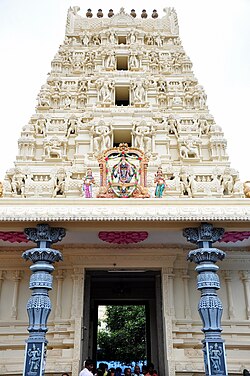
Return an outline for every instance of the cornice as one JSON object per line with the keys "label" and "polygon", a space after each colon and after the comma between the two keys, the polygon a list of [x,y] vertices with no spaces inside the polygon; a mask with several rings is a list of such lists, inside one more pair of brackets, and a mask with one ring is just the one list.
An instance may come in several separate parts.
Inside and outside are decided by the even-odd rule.
{"label": "cornice", "polygon": [[235,199],[231,198],[214,199],[212,198],[196,199],[192,198],[174,199],[173,198],[159,199],[71,199],[62,198],[58,199],[23,199],[9,198],[0,200],[0,221],[4,222],[23,221],[37,222],[38,221],[68,221],[72,222],[77,221],[175,221],[233,221],[250,222],[250,200],[242,198]]}

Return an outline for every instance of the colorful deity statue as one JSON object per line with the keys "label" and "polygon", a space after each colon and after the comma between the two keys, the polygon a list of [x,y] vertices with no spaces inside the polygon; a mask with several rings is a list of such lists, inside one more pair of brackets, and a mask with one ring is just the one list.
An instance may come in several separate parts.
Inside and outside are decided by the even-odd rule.
{"label": "colorful deity statue", "polygon": [[114,166],[113,175],[114,178],[117,178],[119,183],[130,183],[131,180],[135,174],[135,169],[133,165],[127,161],[126,157],[123,155],[119,163]]}
{"label": "colorful deity statue", "polygon": [[83,191],[85,198],[92,198],[92,185],[96,183],[95,182],[92,172],[92,169],[88,167],[86,175],[84,178],[83,183]]}
{"label": "colorful deity statue", "polygon": [[155,197],[160,198],[163,196],[163,193],[166,187],[166,183],[162,172],[162,168],[160,167],[158,167],[158,169],[155,175],[154,182],[155,183],[156,183],[155,193]]}

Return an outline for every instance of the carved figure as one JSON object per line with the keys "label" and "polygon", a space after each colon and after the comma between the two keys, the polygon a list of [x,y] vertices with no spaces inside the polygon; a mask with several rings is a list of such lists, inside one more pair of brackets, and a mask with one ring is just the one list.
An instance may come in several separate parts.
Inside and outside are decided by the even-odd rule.
{"label": "carved figure", "polygon": [[74,134],[76,133],[77,125],[77,118],[74,116],[70,117],[67,121],[67,127],[66,136],[67,138],[71,135],[69,134]]}
{"label": "carved figure", "polygon": [[207,135],[209,133],[210,127],[206,118],[204,115],[200,115],[200,116],[197,120],[197,124],[199,131],[199,135],[201,136],[203,134]]}
{"label": "carved figure", "polygon": [[2,199],[3,195],[3,184],[4,183],[0,182],[0,196]]}
{"label": "carved figure", "polygon": [[151,128],[143,122],[142,122],[138,125],[134,124],[132,130],[132,134],[134,137],[134,147],[137,147],[142,150],[146,152],[150,152],[152,148],[152,135],[154,134],[154,130],[153,125]]}
{"label": "carved figure", "polygon": [[174,134],[178,139],[178,123],[174,115],[172,114],[171,113],[167,119],[164,119],[164,122],[165,128],[169,135],[170,134]]}
{"label": "carved figure", "polygon": [[15,195],[20,195],[21,197],[25,197],[25,183],[26,177],[19,168],[15,168],[14,173],[11,178],[11,187],[12,193],[17,194]]}
{"label": "carved figure", "polygon": [[155,38],[155,43],[158,47],[162,47],[163,45],[163,41],[160,35],[161,34],[157,34]]}
{"label": "carved figure", "polygon": [[209,347],[209,353],[212,365],[213,370],[217,372],[218,371],[221,369],[221,357],[223,353],[222,346],[218,346],[218,345],[216,342],[215,344]]}
{"label": "carved figure", "polygon": [[230,171],[230,168],[225,168],[224,173],[221,175],[220,180],[221,185],[223,194],[225,195],[229,195],[233,194],[234,182],[233,178]]}
{"label": "carved figure", "polygon": [[49,158],[61,158],[61,141],[56,138],[57,137],[53,138],[45,145],[45,155]]}
{"label": "carved figure", "polygon": [[250,181],[246,181],[246,183],[245,181],[243,185],[244,189],[244,194],[246,198],[250,198]]}
{"label": "carved figure", "polygon": [[57,173],[54,182],[54,188],[52,197],[60,196],[64,195],[65,191],[65,183],[66,175],[64,170],[62,169],[60,169]]}
{"label": "carved figure", "polygon": [[127,36],[127,40],[128,44],[132,44],[136,43],[136,35],[134,31],[131,31]]}
{"label": "carved figure", "polygon": [[196,144],[194,140],[190,137],[186,140],[182,142],[184,143],[180,146],[180,154],[181,158],[199,158],[199,150],[197,146],[194,144]]}
{"label": "carved figure", "polygon": [[107,56],[106,63],[106,68],[111,69],[115,69],[116,65],[115,51],[114,53],[114,51],[110,51]]}
{"label": "carved figure", "polygon": [[109,42],[112,44],[116,44],[117,42],[117,37],[116,33],[112,31],[111,33],[110,31],[109,38]]}
{"label": "carved figure", "polygon": [[50,105],[50,93],[47,89],[43,89],[42,87],[42,89],[38,95],[38,106],[45,107],[49,107]]}
{"label": "carved figure", "polygon": [[88,34],[86,32],[83,36],[82,40],[82,44],[85,46],[88,46],[89,44],[89,40],[90,42]]}
{"label": "carved figure", "polygon": [[72,103],[71,96],[70,94],[66,94],[65,98],[64,99],[64,108],[66,109],[71,107],[71,101]]}
{"label": "carved figure", "polygon": [[114,87],[114,83],[109,81],[105,81],[101,83],[101,86],[99,92],[99,100],[104,103],[111,102],[112,98],[112,91]]}
{"label": "carved figure", "polygon": [[131,52],[131,54],[129,58],[129,68],[133,70],[134,69],[138,69],[140,64],[139,61],[139,59],[137,55],[133,52]]}
{"label": "carved figure", "polygon": [[140,103],[145,102],[146,96],[146,94],[144,86],[142,82],[140,81],[136,82],[134,82],[132,86],[133,96],[134,102]]}
{"label": "carved figure", "polygon": [[45,118],[41,115],[40,115],[36,121],[35,126],[35,130],[36,134],[43,134],[45,137],[46,133],[46,124],[47,122]]}
{"label": "carved figure", "polygon": [[84,178],[83,183],[83,191],[85,198],[92,198],[92,185],[96,183],[95,182],[92,172],[92,169],[88,167],[86,175]]}
{"label": "carved figure", "polygon": [[190,175],[189,175],[184,167],[182,167],[179,173],[180,182],[180,186],[181,194],[183,195],[187,195],[188,197],[192,197],[191,182]]}
{"label": "carved figure", "polygon": [[111,147],[112,136],[113,132],[113,128],[111,124],[108,126],[103,122],[105,121],[100,121],[98,125],[95,127],[93,126],[91,130],[92,133],[94,138],[93,140],[94,142],[94,150],[98,153],[99,153]]}
{"label": "carved figure", "polygon": [[34,344],[33,344],[31,349],[28,350],[28,355],[29,359],[28,363],[30,367],[29,368],[29,372],[32,373],[37,373],[38,369],[39,371],[39,366],[41,358],[42,353],[40,349]]}
{"label": "carved figure", "polygon": [[155,190],[155,197],[160,198],[161,198],[163,194],[166,187],[166,183],[162,172],[162,168],[160,167],[159,166],[155,175],[154,182],[155,183],[157,184]]}

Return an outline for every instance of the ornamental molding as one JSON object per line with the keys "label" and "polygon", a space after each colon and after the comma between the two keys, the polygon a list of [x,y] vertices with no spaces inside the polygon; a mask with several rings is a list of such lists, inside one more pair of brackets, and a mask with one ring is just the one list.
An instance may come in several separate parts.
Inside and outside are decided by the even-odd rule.
{"label": "ornamental molding", "polygon": [[1,199],[0,208],[0,221],[6,222],[33,221],[72,221],[161,221],[165,222],[176,221],[237,221],[246,222],[250,221],[250,201],[246,199],[200,199],[188,198],[175,200],[170,198],[166,199],[91,199],[87,200],[71,199],[46,199],[48,200],[24,199]]}

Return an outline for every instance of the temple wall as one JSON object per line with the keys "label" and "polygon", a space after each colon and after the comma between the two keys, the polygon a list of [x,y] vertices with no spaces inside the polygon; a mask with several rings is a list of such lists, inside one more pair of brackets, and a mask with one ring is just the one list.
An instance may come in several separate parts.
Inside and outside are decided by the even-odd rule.
{"label": "temple wall", "polygon": [[[61,249],[64,255],[64,261],[55,266],[53,289],[50,295],[53,308],[49,318],[49,329],[47,337],[49,344],[46,371],[48,375],[59,375],[63,372],[72,372],[73,376],[78,376],[81,348],[81,340],[82,336],[81,325],[83,312],[84,270],[89,268],[100,269],[108,269],[115,263],[121,267],[148,268],[162,271],[162,286],[163,308],[166,356],[170,376],[179,375],[198,375],[203,373],[203,360],[201,348],[201,341],[203,337],[201,330],[202,325],[197,309],[200,294],[196,289],[196,278],[195,265],[187,262],[186,257],[188,250],[180,247],[136,247],[136,253],[134,248],[130,246],[117,249],[110,247],[104,248],[91,245],[90,247],[70,246]],[[28,336],[27,328],[28,320],[25,306],[30,294],[29,287],[29,264],[24,262],[21,258],[22,249],[1,248],[0,253],[1,264],[0,275],[0,375],[18,375],[22,373],[24,353],[24,343]],[[223,337],[226,343],[228,367],[230,375],[240,374],[244,368],[250,368],[249,354],[250,316],[249,256],[247,251],[243,250],[228,251],[228,258],[220,264],[221,289],[218,293],[224,305],[223,322]]]}

